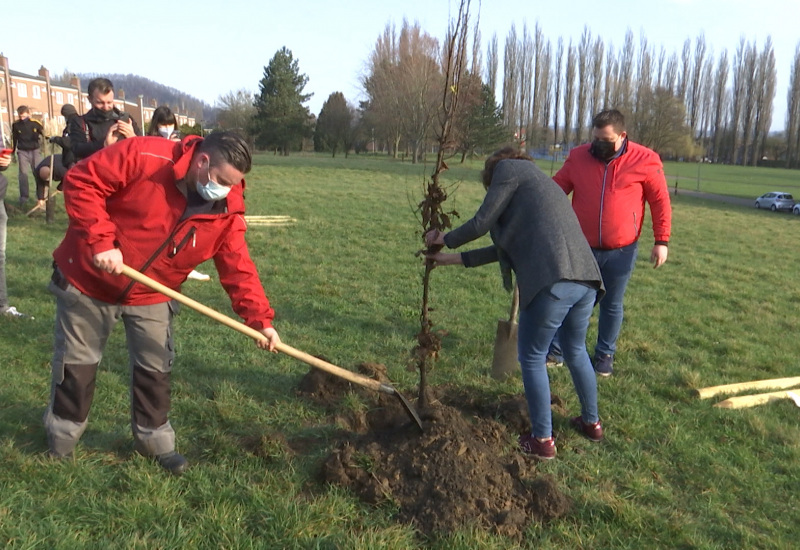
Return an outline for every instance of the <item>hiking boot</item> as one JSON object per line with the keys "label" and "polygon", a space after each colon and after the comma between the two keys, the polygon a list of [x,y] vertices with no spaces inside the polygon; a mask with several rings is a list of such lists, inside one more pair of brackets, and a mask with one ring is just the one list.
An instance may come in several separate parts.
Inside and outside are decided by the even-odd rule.
{"label": "hiking boot", "polygon": [[161,467],[168,471],[171,475],[179,476],[185,472],[188,468],[188,461],[180,454],[175,451],[172,451],[167,453],[161,454],[155,457]]}
{"label": "hiking boot", "polygon": [[14,317],[22,319],[29,319],[33,320],[35,318],[31,316],[18,311],[15,307],[9,306],[5,308],[0,308],[0,315],[4,315],[10,317]]}
{"label": "hiking boot", "polygon": [[603,438],[603,430],[600,421],[593,423],[587,423],[583,421],[581,416],[578,416],[571,419],[570,424],[574,427],[588,439],[594,442],[600,442]]}
{"label": "hiking boot", "polygon": [[546,440],[542,441],[530,434],[519,436],[519,444],[522,451],[535,457],[542,460],[549,460],[555,458],[556,454],[556,449],[553,436]]}
{"label": "hiking boot", "polygon": [[595,354],[593,364],[594,369],[597,374],[604,377],[610,376],[613,372],[614,356],[609,354]]}
{"label": "hiking boot", "polygon": [[564,362],[563,357],[560,355],[551,352],[546,355],[546,367],[558,367],[563,366]]}

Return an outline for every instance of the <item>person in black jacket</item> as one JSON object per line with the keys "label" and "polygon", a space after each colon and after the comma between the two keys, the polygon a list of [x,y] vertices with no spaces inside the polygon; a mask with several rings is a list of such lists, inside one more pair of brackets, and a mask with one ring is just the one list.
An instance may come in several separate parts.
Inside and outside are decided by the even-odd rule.
{"label": "person in black jacket", "polygon": [[46,200],[48,196],[47,187],[49,187],[51,179],[51,162],[52,164],[52,181],[60,183],[68,169],[63,164],[63,156],[60,154],[46,156],[36,167],[34,174],[36,185],[37,206],[29,214],[37,210],[46,208]]}
{"label": "person in black jacket", "polygon": [[36,166],[41,160],[41,139],[44,135],[42,124],[30,117],[30,110],[27,106],[23,105],[17,109],[19,119],[12,124],[13,149],[16,153],[19,166],[19,175],[18,179],[20,196],[19,201],[20,207],[24,207],[29,198],[29,185],[28,174],[33,172]]}
{"label": "person in black jacket", "polygon": [[129,114],[121,111],[114,106],[114,90],[112,82],[105,78],[96,78],[89,82],[87,92],[92,109],[82,116],[72,118],[67,128],[73,152],[77,161],[87,157],[105,147],[125,138],[143,135],[141,130],[134,120],[130,118]]}
{"label": "person in black jacket", "polygon": [[62,149],[61,159],[65,168],[71,167],[76,161],[75,156],[72,150],[72,144],[69,135],[69,127],[72,119],[78,117],[77,109],[72,104],[65,104],[61,109],[61,115],[65,117],[65,127],[61,136],[50,137],[49,142],[59,145]]}

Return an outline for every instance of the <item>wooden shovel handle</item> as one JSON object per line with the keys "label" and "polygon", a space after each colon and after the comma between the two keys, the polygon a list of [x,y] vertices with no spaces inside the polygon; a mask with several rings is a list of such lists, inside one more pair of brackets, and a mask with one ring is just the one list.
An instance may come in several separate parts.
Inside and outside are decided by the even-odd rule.
{"label": "wooden shovel handle", "polygon": [[519,309],[519,289],[518,285],[515,285],[513,295],[509,318],[509,322],[515,322]]}
{"label": "wooden shovel handle", "polygon": [[[256,340],[266,340],[266,336],[258,331],[186,296],[125,265],[124,264],[122,273],[135,281],[144,285],[173,299],[184,305],[209,317]],[[279,343],[276,347],[278,351],[331,374],[367,388],[386,393],[395,393],[393,388],[373,379],[358,374],[327,362],[283,343]]]}

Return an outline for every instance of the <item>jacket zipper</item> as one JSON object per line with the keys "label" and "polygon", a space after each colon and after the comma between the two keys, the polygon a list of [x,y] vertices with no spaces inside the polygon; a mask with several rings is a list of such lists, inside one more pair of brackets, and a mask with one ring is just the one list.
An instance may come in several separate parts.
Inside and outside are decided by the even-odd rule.
{"label": "jacket zipper", "polygon": [[[141,273],[145,272],[155,260],[162,251],[172,242],[174,237],[184,224],[187,221],[185,220],[179,223],[150,257],[139,269]],[[131,280],[117,299],[117,303],[121,303],[126,296],[130,292],[136,281]]]}
{"label": "jacket zipper", "polygon": [[185,246],[189,239],[192,239],[192,246],[194,247],[196,242],[195,235],[196,231],[196,227],[192,227],[186,235],[178,244],[173,246],[172,251],[168,253],[168,257],[171,258],[175,257],[180,250]]}
{"label": "jacket zipper", "polygon": [[602,222],[604,205],[605,191],[607,181],[607,177],[608,173],[609,163],[604,163],[604,168],[603,181],[601,189],[600,207],[598,225],[598,248],[602,248]]}

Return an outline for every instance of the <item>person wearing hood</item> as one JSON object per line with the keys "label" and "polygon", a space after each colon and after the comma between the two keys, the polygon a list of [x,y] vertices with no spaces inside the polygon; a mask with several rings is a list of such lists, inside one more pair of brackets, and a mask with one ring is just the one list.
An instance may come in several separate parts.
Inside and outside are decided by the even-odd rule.
{"label": "person wearing hood", "polygon": [[69,136],[69,127],[72,119],[78,117],[77,109],[71,104],[64,104],[61,109],[61,114],[65,119],[65,127],[61,136],[54,136],[49,138],[49,141],[58,145],[62,148],[61,159],[64,168],[67,169],[73,165],[76,161],[75,156],[72,150],[72,145]]}
{"label": "person wearing hood", "polygon": [[137,123],[129,115],[114,106],[114,90],[112,82],[105,78],[96,78],[89,82],[87,90],[88,98],[92,108],[85,115],[72,118],[67,128],[72,148],[76,161],[86,158],[105,147],[113,144],[123,139],[136,136],[141,136],[142,132]]}

